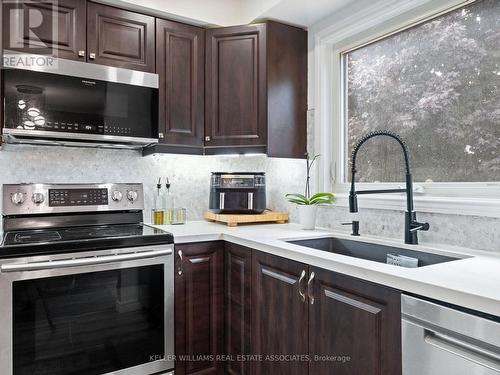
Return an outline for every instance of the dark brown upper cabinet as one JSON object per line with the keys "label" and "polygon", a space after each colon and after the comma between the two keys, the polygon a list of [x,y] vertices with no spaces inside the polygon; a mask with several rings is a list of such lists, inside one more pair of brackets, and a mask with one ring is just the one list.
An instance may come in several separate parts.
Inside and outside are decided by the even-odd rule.
{"label": "dark brown upper cabinet", "polygon": [[[204,77],[205,55],[205,29],[166,20],[156,19],[156,66],[160,81],[159,103],[160,142],[167,146],[163,149],[172,151],[203,154],[204,120]],[[160,144],[159,149],[163,148]]]}
{"label": "dark brown upper cabinet", "polygon": [[[3,43],[5,49],[36,54],[47,54],[62,58],[85,61],[86,49],[86,2],[81,0],[57,0],[59,1],[27,2],[3,2]],[[16,25],[10,24],[16,19]],[[22,26],[21,31],[15,26]]]}
{"label": "dark brown upper cabinet", "polygon": [[87,2],[87,54],[89,62],[106,65],[143,71],[155,73],[155,18],[150,16],[120,9],[105,5]]}
{"label": "dark brown upper cabinet", "polygon": [[[184,244],[175,246],[175,331],[175,352],[179,359],[176,363],[175,370],[176,375],[196,374],[210,375],[223,374],[223,363],[217,360],[216,356],[221,355],[223,350],[223,316],[224,244],[220,242],[212,242],[208,243]],[[190,361],[183,361],[180,356],[198,358]]]}
{"label": "dark brown upper cabinet", "polygon": [[266,128],[266,24],[220,28],[207,30],[207,54],[206,75],[207,79],[206,98],[206,119],[205,144],[208,148],[224,146],[256,146],[261,147],[265,150],[267,141]]}
{"label": "dark brown upper cabinet", "polygon": [[206,34],[206,87],[205,152],[209,154],[232,152],[245,150],[263,152],[274,157],[304,157],[306,150],[307,69],[307,32],[298,28],[271,21],[261,24],[243,26],[209,29]]}
{"label": "dark brown upper cabinet", "polygon": [[311,360],[308,374],[321,375],[348,375],[353,374],[376,375],[401,375],[401,331],[400,292],[395,290],[315,267],[310,267],[309,279],[313,275],[309,300],[309,349],[311,358],[318,356],[328,358],[331,354],[349,356],[349,361]]}

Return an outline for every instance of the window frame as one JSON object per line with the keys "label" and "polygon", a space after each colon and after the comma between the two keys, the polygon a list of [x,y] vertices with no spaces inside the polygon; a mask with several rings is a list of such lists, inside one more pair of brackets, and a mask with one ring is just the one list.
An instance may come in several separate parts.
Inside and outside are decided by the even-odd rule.
{"label": "window frame", "polygon": [[[410,28],[477,1],[478,0],[401,0],[396,2],[389,0],[382,0],[357,12],[351,13],[340,22],[319,30],[311,30],[314,36],[314,77],[315,117],[313,133],[314,137],[314,150],[321,155],[315,183],[320,190],[333,191],[337,196],[337,206],[348,207],[347,197],[350,185],[345,178],[345,122],[347,110],[345,80],[346,76],[344,54]],[[415,209],[421,212],[500,217],[500,182],[435,182],[431,183],[415,183]],[[360,207],[380,209],[401,210],[405,207],[405,194],[360,195]],[[356,183],[358,189],[376,189],[404,187],[404,183]]]}

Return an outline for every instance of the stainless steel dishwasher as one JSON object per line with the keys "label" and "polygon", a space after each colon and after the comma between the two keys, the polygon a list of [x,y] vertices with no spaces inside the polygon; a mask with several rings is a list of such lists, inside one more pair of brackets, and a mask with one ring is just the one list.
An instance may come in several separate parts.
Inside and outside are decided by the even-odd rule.
{"label": "stainless steel dishwasher", "polygon": [[409,296],[403,294],[402,301],[403,375],[500,375],[500,318],[476,315],[439,304]]}

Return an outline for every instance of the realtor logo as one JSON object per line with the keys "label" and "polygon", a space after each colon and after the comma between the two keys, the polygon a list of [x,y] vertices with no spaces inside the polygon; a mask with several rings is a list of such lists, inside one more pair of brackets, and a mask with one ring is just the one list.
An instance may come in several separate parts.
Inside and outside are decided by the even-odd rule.
{"label": "realtor logo", "polygon": [[43,1],[27,0],[3,0],[4,22],[8,23],[3,27],[8,33],[8,38],[4,39],[6,45],[4,45],[4,67],[27,67],[34,68],[38,67],[49,68],[54,67],[56,62],[57,50],[51,46],[51,41],[58,40],[58,21],[59,11],[58,0]]}

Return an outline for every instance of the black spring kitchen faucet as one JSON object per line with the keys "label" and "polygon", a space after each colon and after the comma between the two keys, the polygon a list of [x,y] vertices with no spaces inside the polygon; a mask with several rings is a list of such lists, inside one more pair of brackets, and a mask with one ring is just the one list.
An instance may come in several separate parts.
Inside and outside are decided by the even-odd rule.
{"label": "black spring kitchen faucet", "polygon": [[[349,198],[349,211],[352,213],[358,212],[358,208],[357,195],[362,194],[400,193],[405,192],[406,194],[407,209],[405,213],[405,244],[418,244],[418,239],[417,232],[420,230],[427,231],[430,227],[428,223],[422,223],[417,221],[413,203],[413,186],[408,150],[404,141],[395,133],[385,130],[380,130],[368,133],[362,138],[356,144],[352,153],[351,176],[351,188]],[[405,161],[406,181],[406,189],[401,189],[364,190],[356,191],[355,186],[356,164],[356,157],[361,146],[370,139],[377,136],[386,136],[395,139],[401,145],[403,152]]]}

